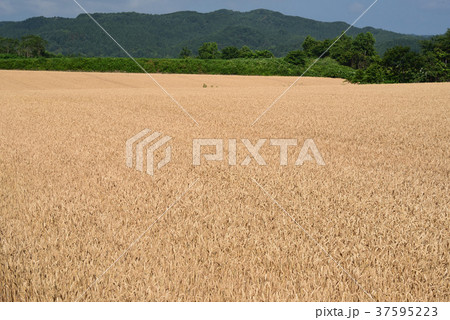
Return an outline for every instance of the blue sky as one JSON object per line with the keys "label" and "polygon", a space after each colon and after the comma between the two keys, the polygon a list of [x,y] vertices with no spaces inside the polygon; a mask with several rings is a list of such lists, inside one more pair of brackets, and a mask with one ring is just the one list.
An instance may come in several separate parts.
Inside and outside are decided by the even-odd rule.
{"label": "blue sky", "polygon": [[[209,0],[76,0],[90,12],[116,12],[133,11],[145,13],[167,13],[184,10],[208,12],[224,8],[239,11],[247,11],[260,8],[270,9],[291,15],[299,16],[322,21],[343,21],[351,23],[375,0],[217,0],[213,1]],[[450,26],[450,0],[380,0],[375,5],[360,21],[357,27],[370,26],[403,33],[426,34],[443,34]],[[81,11],[77,5],[71,0],[0,0],[0,21],[17,21],[36,16],[48,16],[76,17]]]}

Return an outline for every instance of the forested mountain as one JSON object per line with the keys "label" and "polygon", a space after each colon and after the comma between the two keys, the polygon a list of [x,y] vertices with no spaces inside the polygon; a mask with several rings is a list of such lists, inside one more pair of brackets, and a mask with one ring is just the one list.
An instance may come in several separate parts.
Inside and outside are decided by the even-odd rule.
{"label": "forested mountain", "polygon": [[[221,10],[205,14],[188,11],[159,15],[132,13],[93,14],[94,18],[132,55],[136,57],[177,57],[183,47],[190,48],[195,54],[203,42],[217,42],[220,48],[231,46],[241,47],[245,45],[258,50],[268,49],[278,56],[285,56],[290,50],[300,49],[305,38],[309,35],[320,40],[336,37],[348,27],[348,23],[340,22],[327,23],[283,14],[262,9],[242,13],[228,10]],[[30,34],[39,35],[47,41],[49,52],[71,55],[124,57],[123,53],[85,13],[75,18],[49,18],[41,17],[31,18],[21,22],[0,22],[0,37],[17,38]],[[376,48],[379,53],[384,53],[388,48],[398,45],[409,46],[415,51],[419,51],[419,41],[427,38],[422,36],[408,35],[368,27],[366,28],[352,28],[347,34],[352,35],[370,31],[376,38]]]}

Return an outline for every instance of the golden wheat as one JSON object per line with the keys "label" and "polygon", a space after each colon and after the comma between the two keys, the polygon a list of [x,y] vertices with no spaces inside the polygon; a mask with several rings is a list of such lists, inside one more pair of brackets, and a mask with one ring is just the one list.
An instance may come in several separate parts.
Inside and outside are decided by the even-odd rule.
{"label": "golden wheat", "polygon": [[[450,84],[352,85],[338,79],[303,78],[252,128],[251,123],[293,82],[294,78],[190,75],[153,75],[199,122],[197,127],[146,75],[83,73],[0,71],[0,300],[5,301],[91,301],[371,301],[365,291],[378,301],[448,301],[450,297],[449,253],[450,109]],[[309,163],[299,167],[293,165],[299,149],[289,148],[289,166],[279,167],[279,149],[266,145],[260,150],[268,165],[228,166],[228,162],[204,162],[198,167],[192,166],[192,141],[196,138],[236,139],[284,138],[314,139],[327,165]],[[161,132],[172,137],[173,160],[152,177],[127,167],[125,163],[125,141],[145,128]],[[198,178],[197,183],[114,265],[83,295],[84,291]],[[238,152],[238,164],[247,156],[240,144]],[[320,247],[340,263],[346,274]],[[271,198],[297,221],[298,226]]]}

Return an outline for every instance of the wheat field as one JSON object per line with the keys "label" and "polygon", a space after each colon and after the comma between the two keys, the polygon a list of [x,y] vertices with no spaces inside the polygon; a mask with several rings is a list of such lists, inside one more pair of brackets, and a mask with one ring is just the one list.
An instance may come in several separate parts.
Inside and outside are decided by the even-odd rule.
{"label": "wheat field", "polygon": [[[198,126],[146,75],[124,74],[0,71],[0,301],[429,301],[450,301],[449,255],[450,151],[450,84],[353,85],[338,79],[303,78],[252,127],[252,122],[296,79],[285,77],[258,77],[154,74],[154,78],[193,116]],[[227,139],[299,139],[299,148],[289,148],[288,166],[279,166],[279,150],[267,143],[259,150],[268,165],[240,165],[247,154],[242,144],[238,143],[238,165],[230,167],[227,161],[203,161],[201,166],[192,166],[192,140],[202,138]],[[172,161],[152,176],[127,167],[125,163],[125,142],[146,127],[172,137]],[[300,146],[306,139],[313,139],[324,159],[325,167],[310,161],[301,166],[294,165]]]}

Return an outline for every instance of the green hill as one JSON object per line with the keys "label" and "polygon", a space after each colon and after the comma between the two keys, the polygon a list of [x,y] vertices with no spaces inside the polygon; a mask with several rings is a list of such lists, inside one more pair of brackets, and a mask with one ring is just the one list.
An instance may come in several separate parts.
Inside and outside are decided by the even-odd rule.
{"label": "green hill", "polygon": [[[205,14],[189,11],[158,15],[132,13],[93,14],[94,18],[122,45],[135,57],[169,58],[178,56],[182,47],[188,47],[195,53],[202,43],[213,41],[218,43],[220,48],[227,46],[241,46],[246,45],[255,50],[269,49],[277,56],[283,56],[289,51],[298,49],[307,35],[311,35],[317,39],[334,38],[347,28],[349,24],[342,22],[321,22],[294,16],[289,16],[267,10],[260,9],[248,12],[238,12],[227,10],[221,10]],[[19,22],[0,22],[0,36],[14,38],[29,34],[39,35],[49,42],[48,48],[50,52],[68,55],[124,57],[124,53],[92,22],[85,13],[73,19],[56,17],[52,18],[38,17]],[[377,40],[376,48],[379,53],[383,53],[387,48],[397,45],[411,46],[413,50],[420,50],[418,41],[427,37],[422,36],[406,35],[368,27],[368,28],[352,28],[348,34],[353,35],[369,31],[373,33]]]}

